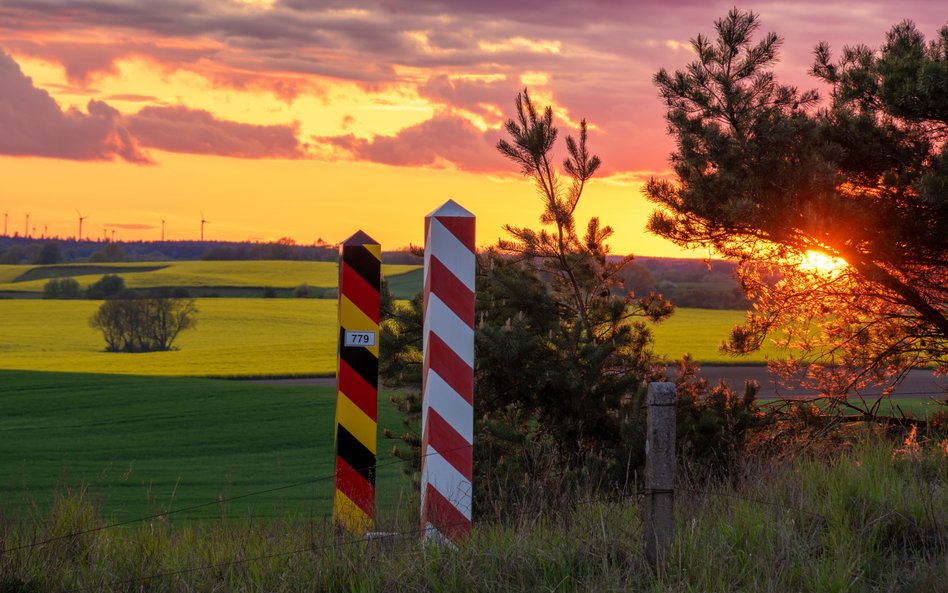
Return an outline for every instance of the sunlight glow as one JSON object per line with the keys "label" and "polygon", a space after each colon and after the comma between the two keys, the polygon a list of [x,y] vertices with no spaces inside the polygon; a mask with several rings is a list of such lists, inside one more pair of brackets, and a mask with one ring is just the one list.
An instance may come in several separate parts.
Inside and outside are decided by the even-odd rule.
{"label": "sunlight glow", "polygon": [[805,254],[799,266],[801,270],[805,272],[822,276],[833,277],[838,276],[848,264],[843,259],[831,256],[821,252],[812,250],[808,250]]}

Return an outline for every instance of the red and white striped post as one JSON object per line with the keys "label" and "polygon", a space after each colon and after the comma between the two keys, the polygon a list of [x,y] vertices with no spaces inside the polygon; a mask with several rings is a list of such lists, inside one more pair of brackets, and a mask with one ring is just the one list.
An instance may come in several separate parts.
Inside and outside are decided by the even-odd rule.
{"label": "red and white striped post", "polygon": [[421,528],[426,540],[457,543],[467,537],[471,530],[473,443],[474,296],[475,280],[475,216],[450,199],[425,218],[423,366],[423,381],[421,493]]}

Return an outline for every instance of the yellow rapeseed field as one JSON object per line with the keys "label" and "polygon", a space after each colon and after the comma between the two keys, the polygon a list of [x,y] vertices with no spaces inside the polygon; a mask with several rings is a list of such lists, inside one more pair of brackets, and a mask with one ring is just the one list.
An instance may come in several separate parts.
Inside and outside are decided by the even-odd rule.
{"label": "yellow rapeseed field", "polygon": [[733,356],[719,351],[719,345],[728,335],[732,327],[745,319],[747,312],[734,310],[718,310],[687,308],[676,308],[674,313],[668,320],[653,326],[656,352],[673,359],[679,359],[686,353],[691,354],[692,358],[702,363],[737,365],[764,363],[768,357],[777,359],[781,356],[774,348],[768,347],[745,356]]}
{"label": "yellow rapeseed field", "polygon": [[[338,264],[330,262],[279,261],[178,261],[108,264],[66,264],[41,267],[53,273],[61,269],[61,277],[75,277],[84,288],[114,268],[129,288],[147,288],[173,286],[194,287],[259,287],[292,288],[305,283],[314,287],[336,287],[338,280]],[[0,265],[0,291],[16,291],[41,292],[48,278],[18,282],[13,281],[35,267],[27,266]],[[409,265],[383,265],[382,271],[385,276],[393,276],[411,271],[420,267]],[[142,268],[146,271],[134,272],[134,268]],[[96,269],[96,273],[88,273],[89,268]],[[69,274],[74,270],[82,275]]]}
{"label": "yellow rapeseed field", "polygon": [[97,301],[0,300],[0,369],[189,376],[251,376],[331,374],[335,372],[336,328],[336,301],[320,299],[199,299],[197,305],[199,309],[197,329],[182,333],[177,344],[181,349],[172,352],[125,354],[104,352],[104,341],[98,332],[89,327],[88,320],[100,305]]}
{"label": "yellow rapeseed field", "polygon": [[[198,328],[180,335],[177,352],[134,354],[105,353],[101,335],[88,326],[88,320],[100,304],[96,301],[0,300],[0,369],[189,376],[279,376],[330,374],[335,373],[336,327],[336,301],[329,299],[198,299]],[[670,358],[677,358],[689,351],[697,361],[736,364],[763,362],[765,353],[758,353],[748,357],[734,358],[717,352],[717,346],[733,324],[743,317],[743,312],[678,309],[670,320],[655,327],[656,351]]]}

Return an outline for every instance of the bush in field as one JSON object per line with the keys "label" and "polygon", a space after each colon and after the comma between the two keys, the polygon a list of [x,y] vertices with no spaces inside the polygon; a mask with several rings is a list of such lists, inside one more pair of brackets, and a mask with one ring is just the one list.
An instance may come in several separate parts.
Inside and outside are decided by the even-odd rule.
{"label": "bush in field", "polygon": [[99,280],[89,286],[86,291],[86,297],[93,300],[113,298],[121,294],[125,291],[125,283],[122,277],[114,274],[110,274],[104,276]]}
{"label": "bush in field", "polygon": [[81,293],[81,288],[79,282],[72,278],[57,278],[49,280],[44,286],[43,293],[43,299],[76,299],[80,297]]}
{"label": "bush in field", "polygon": [[293,295],[297,298],[309,298],[313,296],[313,288],[306,283],[303,283],[294,288]]}
{"label": "bush in field", "polygon": [[35,258],[34,263],[41,265],[48,265],[61,263],[64,258],[60,247],[58,243],[50,242],[48,243],[44,243],[37,257]]}
{"label": "bush in field", "polygon": [[127,293],[123,297],[105,301],[90,319],[89,323],[91,327],[102,332],[107,351],[133,353],[163,351],[171,350],[174,342],[181,331],[195,327],[197,310],[194,299],[176,298],[162,294],[140,297]]}

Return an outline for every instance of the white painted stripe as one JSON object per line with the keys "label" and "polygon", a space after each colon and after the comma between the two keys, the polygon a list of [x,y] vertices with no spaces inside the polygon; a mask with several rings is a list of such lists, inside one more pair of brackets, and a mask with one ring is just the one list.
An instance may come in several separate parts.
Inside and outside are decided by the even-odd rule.
{"label": "white painted stripe", "polygon": [[444,496],[465,518],[470,519],[471,515],[472,484],[429,444],[422,473],[421,488],[423,493],[428,483]]}
{"label": "white painted stripe", "polygon": [[475,254],[462,243],[436,218],[430,218],[429,223],[428,239],[425,248],[425,271],[429,270],[430,259],[433,254],[446,267],[472,292],[475,288],[475,279],[476,261]]}
{"label": "white painted stripe", "polygon": [[473,407],[434,371],[429,369],[424,397],[427,407],[435,410],[469,443],[473,443]]}
{"label": "white painted stripe", "polygon": [[[430,293],[427,308],[426,306],[424,324],[425,328],[424,333],[433,332],[447,344],[450,349],[472,368],[474,367],[474,330],[462,320],[435,294]],[[427,353],[427,342],[424,346]]]}

